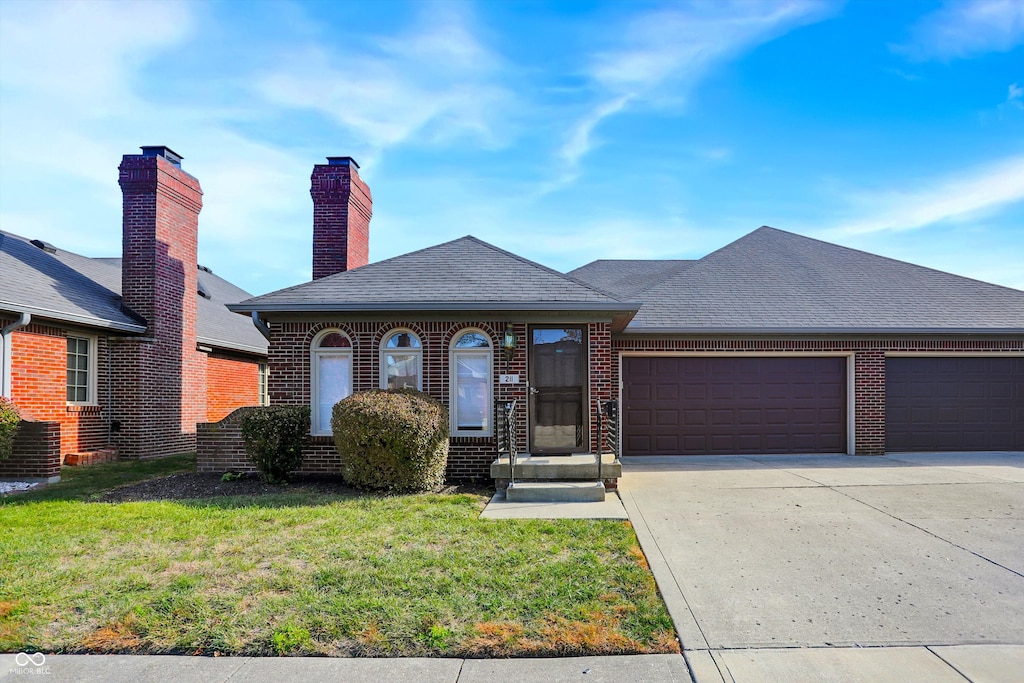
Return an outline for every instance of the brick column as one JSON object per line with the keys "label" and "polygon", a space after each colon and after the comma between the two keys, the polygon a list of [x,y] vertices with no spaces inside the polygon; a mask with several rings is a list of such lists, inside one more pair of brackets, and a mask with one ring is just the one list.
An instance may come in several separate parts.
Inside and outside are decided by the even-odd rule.
{"label": "brick column", "polygon": [[881,455],[885,453],[885,352],[881,350],[857,351],[854,357],[855,437],[855,454],[860,455]]}

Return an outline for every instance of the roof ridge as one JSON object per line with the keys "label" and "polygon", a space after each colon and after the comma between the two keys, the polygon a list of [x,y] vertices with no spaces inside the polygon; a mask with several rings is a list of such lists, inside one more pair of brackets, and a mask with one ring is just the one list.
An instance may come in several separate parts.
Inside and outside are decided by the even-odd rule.
{"label": "roof ridge", "polygon": [[875,253],[860,249],[839,244],[821,239],[768,226],[762,226],[756,230],[738,239],[730,245],[763,230],[769,230],[786,236],[800,239],[862,255],[867,257],[886,261],[904,266],[909,266],[919,270],[926,271],[994,287],[997,287],[1018,293],[1024,291],[1004,285],[993,283],[954,273]]}
{"label": "roof ridge", "polygon": [[610,298],[615,301],[629,303],[629,302],[616,295],[587,283],[577,278],[511,252],[484,241],[471,235],[468,235],[461,239],[470,239],[494,251],[510,257],[523,263],[557,276],[563,279],[568,280],[589,290]]}

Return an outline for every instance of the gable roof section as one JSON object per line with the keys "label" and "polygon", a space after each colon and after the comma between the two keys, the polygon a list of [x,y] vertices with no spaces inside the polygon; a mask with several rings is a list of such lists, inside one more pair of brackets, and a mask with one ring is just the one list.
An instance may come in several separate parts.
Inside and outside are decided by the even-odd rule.
{"label": "gable roof section", "polygon": [[605,291],[611,292],[618,296],[631,296],[665,279],[675,273],[690,267],[697,261],[690,260],[597,260],[569,272],[568,275]]}
{"label": "gable roof section", "polygon": [[49,253],[35,246],[28,239],[6,232],[0,232],[0,308],[16,312],[27,312],[35,316],[122,332],[141,333],[146,331],[145,322],[121,310],[120,283],[120,268],[106,262],[92,259],[61,250]]}
{"label": "gable roof section", "polygon": [[[121,258],[90,258],[59,249],[54,253],[45,252],[21,236],[0,231],[0,309],[27,313],[43,318],[126,333],[144,333],[148,325],[143,321],[121,309]],[[269,344],[249,319],[228,310],[225,305],[250,297],[248,293],[208,271],[199,270],[199,281],[212,298],[197,297],[197,342],[214,347],[265,355]]]}
{"label": "gable roof section", "polygon": [[470,235],[452,241],[250,299],[229,307],[233,311],[338,312],[374,311],[539,310],[634,312],[639,305],[625,302],[591,285],[496,247]]}
{"label": "gable roof section", "polygon": [[624,332],[631,333],[965,333],[1024,334],[1024,292],[979,281],[840,246],[764,226],[636,294],[644,303]]}

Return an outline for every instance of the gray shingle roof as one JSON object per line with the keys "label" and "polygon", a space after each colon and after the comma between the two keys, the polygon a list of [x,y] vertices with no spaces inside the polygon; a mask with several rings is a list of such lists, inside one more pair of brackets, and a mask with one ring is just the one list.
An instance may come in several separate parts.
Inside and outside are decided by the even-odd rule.
{"label": "gray shingle roof", "polygon": [[456,240],[250,299],[230,308],[240,311],[470,310],[561,310],[634,311],[636,307],[584,282],[493,246],[470,235]]}
{"label": "gray shingle roof", "polygon": [[692,265],[696,261],[690,260],[597,260],[568,272],[569,275],[603,290],[622,296],[631,296]]}
{"label": "gray shingle roof", "polygon": [[899,332],[1024,333],[1024,292],[971,279],[851,249],[764,226],[634,295],[644,303],[625,331],[658,333],[765,332]]}
{"label": "gray shingle roof", "polygon": [[[117,258],[90,258],[59,249],[54,254],[43,251],[23,237],[0,231],[0,310],[31,313],[38,317],[115,331],[141,333],[146,331],[145,322],[121,310],[121,260]],[[211,273],[199,270],[199,280],[212,299],[197,297],[197,338],[200,343],[220,348],[266,355],[267,343],[249,318],[230,312],[224,305],[247,298],[251,295]]]}

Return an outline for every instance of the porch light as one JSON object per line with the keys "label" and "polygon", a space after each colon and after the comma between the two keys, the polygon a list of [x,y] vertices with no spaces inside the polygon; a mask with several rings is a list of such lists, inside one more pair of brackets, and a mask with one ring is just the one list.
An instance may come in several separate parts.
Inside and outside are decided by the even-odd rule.
{"label": "porch light", "polygon": [[507,359],[511,359],[514,354],[517,344],[517,338],[511,324],[508,324],[505,329],[502,345]]}

